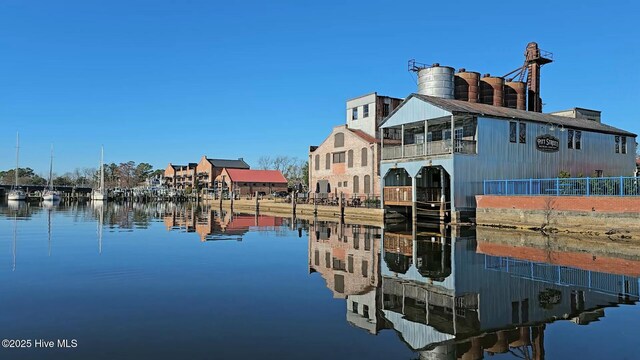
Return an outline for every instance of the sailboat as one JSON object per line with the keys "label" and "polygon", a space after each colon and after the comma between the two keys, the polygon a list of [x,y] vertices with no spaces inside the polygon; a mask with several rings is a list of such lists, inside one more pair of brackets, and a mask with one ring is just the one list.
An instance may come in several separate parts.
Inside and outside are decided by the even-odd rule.
{"label": "sailboat", "polygon": [[101,147],[101,151],[100,174],[100,186],[98,190],[93,190],[91,195],[91,199],[97,201],[106,201],[107,199],[107,195],[104,184],[104,149],[105,148]]}
{"label": "sailboat", "polygon": [[18,183],[19,181],[19,135],[17,132],[16,139],[16,160],[15,179],[15,183],[11,190],[9,191],[8,196],[8,200],[13,201],[21,201],[26,199],[26,193],[20,188]]}
{"label": "sailboat", "polygon": [[53,188],[53,174],[52,170],[53,164],[53,147],[52,145],[51,152],[50,168],[49,177],[47,188],[43,191],[42,195],[42,199],[45,201],[49,201],[53,202],[61,200],[60,199],[60,193]]}

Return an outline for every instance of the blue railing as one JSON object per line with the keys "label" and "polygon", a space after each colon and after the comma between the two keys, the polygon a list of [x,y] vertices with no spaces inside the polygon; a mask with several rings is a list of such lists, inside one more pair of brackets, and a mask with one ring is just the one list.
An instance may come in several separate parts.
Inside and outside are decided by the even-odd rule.
{"label": "blue railing", "polygon": [[485,195],[520,195],[543,196],[640,196],[640,178],[636,177],[600,177],[598,178],[567,178],[533,179],[497,180],[485,180],[483,183],[483,190]]}
{"label": "blue railing", "polygon": [[586,288],[611,295],[623,295],[640,296],[640,279],[636,277],[598,272],[575,268],[551,264],[534,262],[506,257],[500,257],[489,255],[485,255],[484,269],[509,273],[511,275],[536,281],[565,286],[577,286]]}

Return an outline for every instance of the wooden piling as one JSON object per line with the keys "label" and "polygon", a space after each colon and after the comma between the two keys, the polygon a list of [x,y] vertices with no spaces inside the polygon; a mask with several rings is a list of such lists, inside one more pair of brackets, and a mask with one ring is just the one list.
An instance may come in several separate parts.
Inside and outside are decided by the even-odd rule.
{"label": "wooden piling", "polygon": [[340,214],[340,223],[344,223],[345,202],[344,195],[341,191],[339,200]]}
{"label": "wooden piling", "polygon": [[292,213],[295,217],[296,211],[296,196],[297,192],[295,191],[293,191],[291,195],[291,201]]}
{"label": "wooden piling", "polygon": [[258,193],[256,190],[255,195],[255,210],[257,214],[259,211],[259,204]]}

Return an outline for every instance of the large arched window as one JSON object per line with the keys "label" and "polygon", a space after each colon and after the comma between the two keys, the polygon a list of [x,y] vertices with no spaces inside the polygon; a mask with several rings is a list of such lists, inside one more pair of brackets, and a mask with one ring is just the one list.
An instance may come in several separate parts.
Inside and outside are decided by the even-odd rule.
{"label": "large arched window", "polygon": [[347,154],[347,163],[349,168],[352,168],[353,166],[353,160],[354,154],[353,150],[349,150]]}
{"label": "large arched window", "polygon": [[362,148],[361,153],[361,166],[367,166],[368,160],[368,153],[367,148]]}
{"label": "large arched window", "polygon": [[334,136],[334,147],[343,147],[344,145],[344,134],[342,133],[336,133]]}
{"label": "large arched window", "polygon": [[370,177],[369,175],[365,175],[364,178],[364,193],[366,194],[370,194],[371,192],[371,182]]}
{"label": "large arched window", "polygon": [[327,153],[325,157],[325,169],[330,170],[331,166],[331,154],[329,153]]}
{"label": "large arched window", "polygon": [[358,194],[359,192],[359,178],[358,176],[354,176],[353,179],[353,194]]}
{"label": "large arched window", "polygon": [[320,168],[320,157],[319,155],[315,155],[315,170],[319,170]]}

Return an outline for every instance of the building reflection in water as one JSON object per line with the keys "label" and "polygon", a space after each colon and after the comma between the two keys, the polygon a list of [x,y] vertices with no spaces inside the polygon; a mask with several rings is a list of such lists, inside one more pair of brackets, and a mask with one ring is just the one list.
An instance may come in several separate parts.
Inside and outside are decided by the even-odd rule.
{"label": "building reflection in water", "polygon": [[380,272],[379,265],[380,247],[380,228],[360,225],[341,224],[330,222],[314,221],[309,224],[309,266],[310,272],[318,272],[325,280],[328,286],[333,292],[334,298],[341,298],[346,299],[347,309],[347,321],[374,334],[379,331],[379,323],[376,311],[380,298]]}
{"label": "building reflection in water", "polygon": [[[480,240],[476,240],[476,230],[468,228],[446,228],[423,229],[386,226],[386,230],[370,227],[320,222],[310,223],[309,240],[309,266],[311,272],[319,272],[336,298],[346,298],[348,322],[373,334],[392,328],[407,345],[425,359],[481,359],[486,355],[509,352],[518,357],[529,359],[545,359],[544,340],[546,324],[561,319],[569,320],[579,325],[585,325],[604,316],[605,308],[623,303],[632,304],[638,301],[640,261],[589,254],[589,260],[581,258],[583,252],[570,253],[533,247],[534,240],[525,246],[510,233],[502,236],[492,233]],[[528,235],[540,238],[538,242],[544,244],[550,242],[541,235]]]}
{"label": "building reflection in water", "polygon": [[243,236],[250,231],[269,231],[285,233],[287,223],[286,219],[279,217],[263,215],[241,214],[235,213],[226,209],[214,209],[210,207],[206,207],[190,206],[190,204],[176,205],[166,210],[162,217],[167,230],[190,232],[194,232],[198,234],[201,241],[232,240],[241,241]]}

